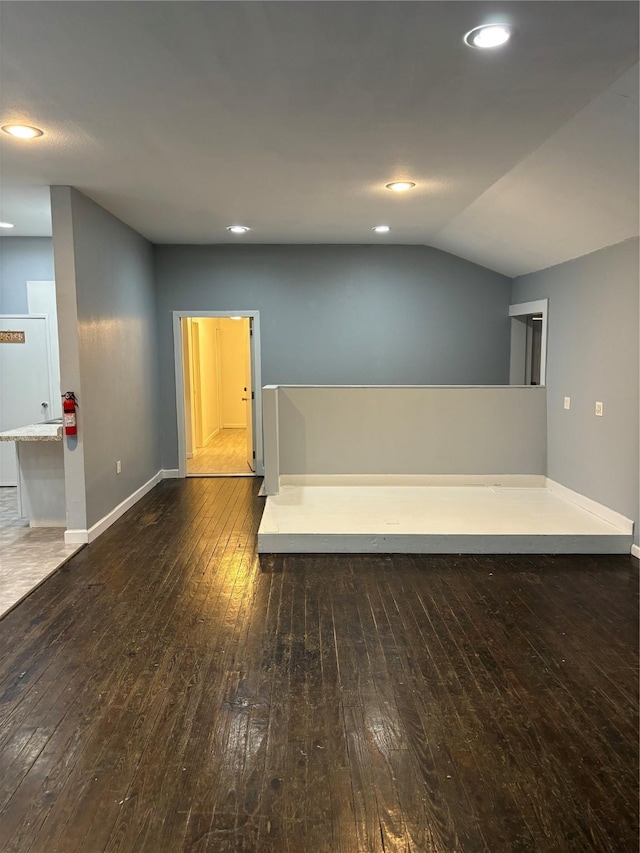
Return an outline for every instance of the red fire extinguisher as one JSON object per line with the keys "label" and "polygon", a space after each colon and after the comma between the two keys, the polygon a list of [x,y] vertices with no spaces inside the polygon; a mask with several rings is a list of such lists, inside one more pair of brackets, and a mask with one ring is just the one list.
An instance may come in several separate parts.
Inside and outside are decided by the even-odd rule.
{"label": "red fire extinguisher", "polygon": [[65,434],[68,436],[72,436],[77,434],[77,425],[76,408],[78,405],[74,392],[66,392],[63,396],[63,419]]}

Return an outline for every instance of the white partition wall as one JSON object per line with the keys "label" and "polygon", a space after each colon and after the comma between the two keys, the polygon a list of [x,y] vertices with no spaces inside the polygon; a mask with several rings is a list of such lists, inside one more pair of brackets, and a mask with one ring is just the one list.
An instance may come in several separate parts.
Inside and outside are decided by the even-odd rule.
{"label": "white partition wall", "polygon": [[336,475],[546,475],[546,389],[541,387],[485,386],[268,386],[263,391],[265,419],[265,490],[267,494],[276,494],[280,477]]}
{"label": "white partition wall", "polygon": [[628,553],[631,546],[633,522],[574,493],[559,494],[557,488],[546,488],[546,388],[538,386],[271,386],[264,388],[265,492],[268,496],[258,535],[258,552],[301,553]]}

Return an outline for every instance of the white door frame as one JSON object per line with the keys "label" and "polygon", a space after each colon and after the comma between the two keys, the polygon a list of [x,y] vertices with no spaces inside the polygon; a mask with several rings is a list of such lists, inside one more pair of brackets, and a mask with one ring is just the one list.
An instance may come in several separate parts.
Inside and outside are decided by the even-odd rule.
{"label": "white door frame", "polygon": [[548,299],[543,299],[522,303],[513,304],[509,306],[509,317],[516,317],[533,314],[542,314],[541,342],[540,371],[540,386],[546,386],[547,337],[548,319]]}
{"label": "white door frame", "polygon": [[183,375],[182,370],[182,348],[181,319],[186,318],[227,318],[240,316],[251,319],[252,334],[251,339],[251,371],[253,383],[254,397],[252,408],[255,451],[255,476],[264,476],[262,412],[262,401],[260,315],[259,311],[236,310],[230,311],[204,311],[189,310],[185,311],[173,311],[174,362],[176,386],[176,400],[178,451],[178,469],[180,478],[185,478],[187,474]]}

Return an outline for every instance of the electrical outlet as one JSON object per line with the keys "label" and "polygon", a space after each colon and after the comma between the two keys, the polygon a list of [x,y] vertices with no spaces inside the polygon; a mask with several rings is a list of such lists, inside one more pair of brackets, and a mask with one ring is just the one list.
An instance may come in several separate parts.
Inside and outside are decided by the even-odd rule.
{"label": "electrical outlet", "polygon": [[566,396],[564,398],[564,409],[568,410],[570,409],[571,401],[570,397]]}
{"label": "electrical outlet", "polygon": [[120,474],[122,469],[121,461],[117,459],[116,464],[116,474]]}
{"label": "electrical outlet", "polygon": [[598,416],[602,417],[603,415],[603,402],[599,401],[596,401],[595,406],[595,415]]}

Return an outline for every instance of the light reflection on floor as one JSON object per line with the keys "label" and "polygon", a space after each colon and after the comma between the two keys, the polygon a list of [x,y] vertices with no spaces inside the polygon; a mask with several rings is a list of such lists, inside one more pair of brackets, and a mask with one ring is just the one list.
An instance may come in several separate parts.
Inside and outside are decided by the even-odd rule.
{"label": "light reflection on floor", "polygon": [[189,475],[226,474],[252,474],[247,461],[247,445],[246,428],[227,428],[221,430],[206,447],[200,448],[195,452],[193,458],[187,460],[187,470]]}

